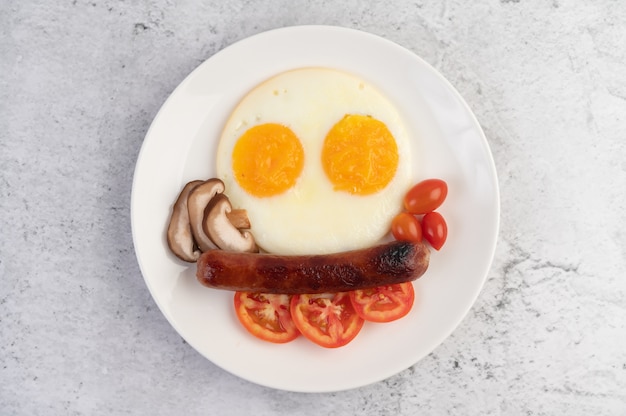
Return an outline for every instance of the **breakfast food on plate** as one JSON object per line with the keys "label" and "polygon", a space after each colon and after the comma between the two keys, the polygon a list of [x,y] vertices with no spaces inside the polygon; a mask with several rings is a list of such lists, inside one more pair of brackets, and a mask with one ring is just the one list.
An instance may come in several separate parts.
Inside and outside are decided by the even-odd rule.
{"label": "breakfast food on plate", "polygon": [[290,306],[293,295],[281,294],[272,294],[249,292],[235,292],[233,300],[235,312],[239,321],[248,332],[260,339],[274,343],[284,343],[289,342],[297,338],[301,333],[294,323],[290,311]]}
{"label": "breakfast food on plate", "polygon": [[410,213],[416,215],[425,214],[434,211],[441,205],[446,198],[448,191],[448,187],[446,182],[440,179],[431,178],[422,181],[412,186],[404,197],[404,208]]}
{"label": "breakfast food on plate", "polygon": [[401,117],[387,98],[366,81],[345,72],[322,68],[304,68],[284,72],[260,84],[247,94],[234,109],[223,130],[216,154],[217,175],[224,183],[233,208],[246,208],[251,224],[251,231],[260,249],[275,254],[326,254],[368,247],[377,243],[388,233],[390,222],[401,206],[404,195],[411,185],[411,164],[408,138]]}
{"label": "breakfast food on plate", "polygon": [[422,225],[424,238],[426,239],[435,250],[440,250],[447,238],[447,224],[441,214],[435,211],[424,214],[422,221]]}
{"label": "breakfast food on plate", "polygon": [[305,338],[325,348],[335,348],[344,346],[353,340],[362,329],[365,321],[362,317],[358,315],[352,303],[348,291],[329,294],[309,294],[295,295],[291,298],[290,307],[290,315],[296,327]]}
{"label": "breakfast food on plate", "polygon": [[218,178],[186,183],[174,204],[167,232],[167,242],[172,252],[181,260],[197,263],[196,278],[205,287],[234,291],[234,309],[239,322],[254,336],[275,343],[289,342],[301,335],[322,347],[333,348],[345,345],[357,336],[365,322],[390,322],[404,317],[412,309],[415,296],[412,282],[426,272],[430,259],[429,245],[438,251],[446,241],[448,225],[437,210],[447,196],[447,183],[439,179],[429,179],[412,186],[410,181],[416,167],[411,164],[409,143],[401,118],[391,103],[371,85],[358,77],[336,70],[320,68],[303,68],[282,73],[260,84],[245,96],[233,111],[223,130],[215,157]]}
{"label": "breakfast food on plate", "polygon": [[241,252],[257,252],[258,249],[253,236],[249,231],[242,231],[238,228],[250,228],[249,222],[238,224],[228,217],[233,212],[229,199],[223,194],[218,194],[213,197],[205,207],[202,226],[205,233],[215,245],[223,250]]}
{"label": "breakfast food on plate", "polygon": [[210,249],[217,248],[217,245],[208,237],[203,228],[204,212],[207,205],[214,196],[224,191],[224,184],[220,179],[213,178],[203,182],[197,186],[189,193],[188,200],[188,209],[192,234],[200,250],[204,252]]}
{"label": "breakfast food on plate", "polygon": [[213,288],[240,291],[285,294],[311,294],[331,292],[339,292],[371,288],[384,285],[390,285],[415,280],[427,270],[429,259],[429,251],[425,244],[395,241],[363,249],[324,255],[296,255],[290,256],[231,252],[207,251],[199,257],[197,267],[197,278],[203,285]]}
{"label": "breakfast food on plate", "polygon": [[177,199],[173,207],[171,216],[167,231],[167,240],[170,250],[183,261],[194,262],[200,257],[201,252],[198,248],[192,233],[188,209],[188,199],[189,195],[194,188],[199,185],[203,181],[197,180],[188,183],[184,186]]}
{"label": "breakfast food on plate", "polygon": [[246,229],[250,229],[250,223],[245,209],[233,210],[226,196],[222,194],[224,190],[224,183],[215,177],[205,181],[195,180],[188,183],[184,186],[173,206],[167,231],[167,242],[171,251],[182,260],[189,262],[196,262],[202,252],[213,249],[245,251],[257,251],[253,236]]}
{"label": "breakfast food on plate", "polygon": [[367,321],[381,323],[390,322],[401,318],[407,315],[412,308],[415,298],[414,288],[412,282],[407,282],[398,284],[378,286],[374,288],[350,291],[349,294],[352,305],[359,316]]}
{"label": "breakfast food on plate", "polygon": [[414,185],[406,194],[404,200],[404,207],[406,211],[399,214],[392,220],[391,229],[394,239],[410,241],[422,241],[423,236],[435,250],[440,250],[447,238],[447,224],[441,213],[434,211],[445,201],[448,191],[448,187],[446,182],[440,179],[431,178],[422,181]]}

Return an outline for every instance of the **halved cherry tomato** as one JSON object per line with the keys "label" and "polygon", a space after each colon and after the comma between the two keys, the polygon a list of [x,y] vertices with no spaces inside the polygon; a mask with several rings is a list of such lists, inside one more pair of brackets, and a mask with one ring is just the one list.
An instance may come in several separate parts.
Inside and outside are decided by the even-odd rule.
{"label": "halved cherry tomato", "polygon": [[447,236],[447,225],[442,215],[437,212],[429,212],[422,219],[422,225],[424,237],[431,245],[434,249],[439,250],[445,243]]}
{"label": "halved cherry tomato", "polygon": [[332,294],[322,294],[310,295],[306,294],[294,295],[291,301],[291,315],[296,326],[306,338],[323,347],[330,348],[342,347],[355,338],[363,326],[364,320],[355,312],[347,292]]}
{"label": "halved cherry tomato", "polygon": [[392,234],[397,241],[422,242],[422,229],[419,220],[414,215],[404,212],[399,214],[392,220],[391,227]]}
{"label": "halved cherry tomato", "polygon": [[350,292],[350,299],[358,315],[365,320],[375,322],[388,322],[396,320],[403,317],[408,314],[413,305],[415,299],[413,284],[409,282],[397,284],[377,287],[371,289],[357,290]]}
{"label": "halved cherry tomato", "polygon": [[285,343],[291,341],[300,334],[291,317],[290,310],[290,306],[291,296],[283,294],[270,294],[239,292],[235,292],[234,299],[234,303],[237,317],[244,327],[253,335],[263,340],[275,343]]}
{"label": "halved cherry tomato", "polygon": [[439,207],[446,198],[448,190],[447,183],[440,179],[427,179],[416,184],[405,194],[404,203],[405,208],[409,213],[417,215],[425,214],[433,211]]}

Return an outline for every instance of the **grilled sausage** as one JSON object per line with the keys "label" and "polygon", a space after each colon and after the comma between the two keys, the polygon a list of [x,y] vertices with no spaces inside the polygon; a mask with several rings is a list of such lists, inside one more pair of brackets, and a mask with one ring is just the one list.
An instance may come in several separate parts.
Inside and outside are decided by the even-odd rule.
{"label": "grilled sausage", "polygon": [[290,294],[304,293],[308,294],[356,290],[411,281],[423,275],[428,266],[430,253],[425,244],[394,241],[365,249],[325,255],[313,255],[283,256],[267,254],[234,252],[219,250],[210,250],[202,254],[197,263],[197,278],[204,285],[211,288],[251,292]]}

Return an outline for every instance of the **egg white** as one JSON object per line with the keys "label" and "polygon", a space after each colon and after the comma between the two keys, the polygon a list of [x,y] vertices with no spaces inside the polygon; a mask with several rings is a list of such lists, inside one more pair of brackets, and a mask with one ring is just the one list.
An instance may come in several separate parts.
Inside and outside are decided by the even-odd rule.
{"label": "egg white", "polygon": [[[246,209],[251,223],[251,230],[259,246],[265,251],[278,254],[322,254],[362,248],[376,244],[388,233],[392,219],[402,208],[402,198],[410,186],[411,168],[409,141],[401,119],[391,102],[372,86],[360,78],[341,71],[323,68],[303,68],[282,73],[260,84],[244,97],[232,113],[224,128],[218,147],[216,164],[217,174],[225,183],[225,193],[235,208]],[[398,168],[392,181],[382,190],[374,194],[363,196],[336,191],[324,172],[321,161],[321,152],[326,135],[333,125],[347,114],[369,115],[385,123],[396,140],[399,156]],[[301,142],[305,156],[304,168],[295,185],[286,192],[276,196],[261,198],[248,194],[237,182],[232,171],[232,153],[237,139],[249,128],[262,123],[279,123],[291,128]]]}

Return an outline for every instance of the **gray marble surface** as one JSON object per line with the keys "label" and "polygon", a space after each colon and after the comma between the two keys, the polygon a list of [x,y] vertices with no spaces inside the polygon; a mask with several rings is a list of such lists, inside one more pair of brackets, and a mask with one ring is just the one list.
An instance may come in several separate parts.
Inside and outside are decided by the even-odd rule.
{"label": "gray marble surface", "polygon": [[[0,415],[176,415],[180,414],[331,415],[626,415],[626,3],[620,0],[508,0],[476,2],[445,0],[369,2],[329,0],[135,1],[94,0],[34,1],[3,0],[0,6]],[[256,386],[221,370],[189,347],[161,315],[144,284],[133,250],[129,206],[133,168],[146,131],[162,103],[192,69],[230,43],[269,29],[300,24],[328,24],[360,29],[380,35],[415,52],[439,70],[462,94],[482,124],[495,159],[501,190],[501,229],[493,265],[477,302],[455,332],[431,354],[407,370],[374,385],[332,394],[297,394]]]}

